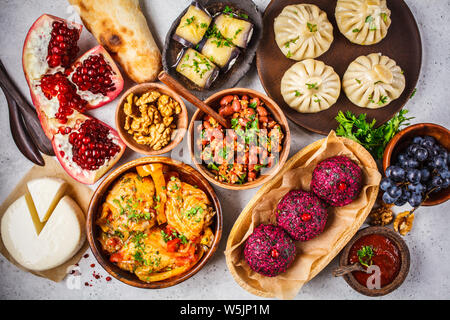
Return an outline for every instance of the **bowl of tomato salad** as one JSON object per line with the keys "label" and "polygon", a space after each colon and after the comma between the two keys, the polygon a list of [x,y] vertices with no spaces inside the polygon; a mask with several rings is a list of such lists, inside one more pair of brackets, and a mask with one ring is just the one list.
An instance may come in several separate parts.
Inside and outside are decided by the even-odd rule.
{"label": "bowl of tomato salad", "polygon": [[209,97],[205,102],[231,123],[231,128],[226,129],[212,117],[199,110],[192,117],[189,128],[189,145],[191,157],[198,171],[210,182],[226,189],[239,190],[254,188],[263,184],[276,174],[286,161],[289,153],[290,145],[290,133],[288,123],[280,107],[271,99],[258,91],[242,88],[234,88],[221,91]]}

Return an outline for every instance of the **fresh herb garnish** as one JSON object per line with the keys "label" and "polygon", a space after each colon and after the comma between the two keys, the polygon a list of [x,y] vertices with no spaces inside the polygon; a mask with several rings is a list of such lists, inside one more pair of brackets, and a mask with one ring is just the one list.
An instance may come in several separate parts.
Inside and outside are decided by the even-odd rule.
{"label": "fresh herb garnish", "polygon": [[286,48],[290,48],[289,47],[292,42],[293,44],[296,43],[296,42],[299,38],[299,36],[295,38],[286,42],[284,45]]}
{"label": "fresh herb garnish", "polygon": [[357,79],[355,79],[358,84],[361,84],[361,80]]}
{"label": "fresh herb garnish", "polygon": [[368,267],[372,265],[372,259],[374,255],[374,252],[372,246],[364,246],[359,250],[357,251],[358,259],[361,265]]}
{"label": "fresh herb garnish", "polygon": [[385,147],[393,137],[396,134],[400,131],[400,127],[410,125],[406,122],[414,118],[406,118],[405,115],[409,110],[402,110],[390,120],[377,128],[375,126],[376,122],[375,118],[370,124],[366,120],[366,114],[361,114],[357,117],[349,111],[345,112],[339,111],[338,115],[336,119],[339,125],[335,133],[339,136],[345,137],[353,140],[365,147],[375,158],[380,159],[382,158]]}
{"label": "fresh herb garnish", "polygon": [[410,96],[410,99],[412,99],[416,93],[417,92],[417,88],[415,88]]}
{"label": "fresh herb garnish", "polygon": [[300,91],[296,90],[295,91],[295,96],[298,97],[302,95],[302,93]]}
{"label": "fresh herb garnish", "polygon": [[308,89],[317,89],[318,84],[316,83],[305,83],[305,85],[306,85]]}
{"label": "fresh herb garnish", "polygon": [[356,33],[360,31],[360,29],[356,28],[351,31],[354,33]]}
{"label": "fresh herb garnish", "polygon": [[310,32],[316,32],[317,30],[317,26],[316,24],[312,24],[308,22],[307,21],[307,26]]}

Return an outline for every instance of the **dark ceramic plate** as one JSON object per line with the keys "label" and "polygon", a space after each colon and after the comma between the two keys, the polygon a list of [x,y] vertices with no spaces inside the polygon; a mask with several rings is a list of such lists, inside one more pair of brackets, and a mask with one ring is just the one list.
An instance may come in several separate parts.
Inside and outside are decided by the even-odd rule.
{"label": "dark ceramic plate", "polygon": [[365,112],[370,120],[375,118],[378,125],[386,122],[405,105],[417,84],[421,66],[422,48],[420,34],[415,20],[409,8],[403,0],[388,1],[388,7],[391,11],[392,23],[385,39],[375,45],[365,46],[353,44],[339,32],[334,15],[336,1],[324,0],[317,0],[313,3],[327,13],[328,19],[332,23],[334,40],[329,50],[322,55],[316,58],[333,67],[341,79],[350,63],[359,56],[380,52],[396,61],[404,72],[406,80],[406,87],[401,96],[384,108],[376,109],[361,108],[351,103],[342,89],[338,101],[330,108],[321,112],[313,114],[300,113],[291,108],[285,103],[280,91],[281,80],[286,70],[297,62],[285,57],[275,42],[273,26],[274,20],[288,4],[311,3],[311,1],[293,0],[272,0],[266,9],[263,18],[264,28],[263,39],[257,51],[257,63],[258,73],[264,88],[268,95],[278,103],[285,113],[287,117],[297,124],[309,130],[325,135],[337,127],[336,116],[339,110],[352,112],[357,115]]}
{"label": "dark ceramic plate", "polygon": [[188,7],[178,16],[167,33],[163,53],[163,66],[165,71],[193,93],[197,97],[202,100],[218,91],[234,87],[237,83],[248,71],[255,55],[259,43],[262,36],[263,23],[261,14],[252,0],[227,0],[223,1],[217,0],[204,0],[202,1],[196,0],[205,7],[212,16],[219,12],[221,12],[228,6],[233,9],[237,14],[242,13],[248,15],[249,19],[254,25],[254,29],[252,38],[246,49],[242,49],[241,54],[232,68],[225,73],[221,71],[218,77],[208,89],[202,89],[180,74],[176,71],[174,66],[176,63],[178,54],[184,47],[179,43],[171,38],[172,37],[183,16],[186,12]]}

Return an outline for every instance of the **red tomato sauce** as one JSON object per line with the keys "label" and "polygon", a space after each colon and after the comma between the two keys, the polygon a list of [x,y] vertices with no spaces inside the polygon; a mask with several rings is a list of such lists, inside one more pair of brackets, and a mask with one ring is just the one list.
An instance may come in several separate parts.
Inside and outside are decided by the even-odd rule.
{"label": "red tomato sauce", "polygon": [[[357,252],[365,246],[371,246],[374,253],[372,260],[372,265],[377,265],[380,269],[380,285],[383,287],[391,283],[398,275],[401,265],[401,259],[399,250],[393,241],[386,237],[378,234],[374,234],[368,235],[362,237],[354,243],[350,251],[349,258],[349,264],[359,263],[358,255]],[[353,274],[355,278],[362,286],[367,286],[367,279],[375,273],[367,273],[359,271],[355,271]]]}

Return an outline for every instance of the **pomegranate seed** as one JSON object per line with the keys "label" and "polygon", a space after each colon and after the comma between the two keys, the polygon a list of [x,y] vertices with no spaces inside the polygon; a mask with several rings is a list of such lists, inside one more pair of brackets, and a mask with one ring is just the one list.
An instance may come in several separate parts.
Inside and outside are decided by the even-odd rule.
{"label": "pomegranate seed", "polygon": [[346,183],[342,182],[340,184],[339,182],[338,189],[341,191],[343,191],[347,189],[347,187]]}
{"label": "pomegranate seed", "polygon": [[76,72],[72,75],[72,81],[77,85],[80,90],[85,91],[89,91],[95,94],[99,93],[106,96],[108,92],[115,90],[111,77],[113,73],[111,68],[107,64],[102,55],[93,55],[84,60],[81,65],[77,66]]}
{"label": "pomegranate seed", "polygon": [[79,49],[77,46],[77,42],[79,38],[78,32],[74,29],[70,29],[65,22],[60,21],[56,22],[56,21],[52,23],[53,30],[51,32],[51,38],[48,47],[48,53],[47,60],[50,67],[54,68],[58,66],[61,66],[66,68],[70,66],[70,63],[74,60]]}
{"label": "pomegranate seed", "polygon": [[301,219],[303,222],[306,222],[310,220],[311,219],[311,215],[307,213],[303,213],[305,214],[302,214]]}
{"label": "pomegranate seed", "polygon": [[[100,166],[104,164],[106,160],[112,158],[120,151],[120,147],[114,144],[111,139],[107,138],[107,134],[109,133],[109,129],[96,120],[89,119],[82,123],[77,133],[73,132],[69,135],[69,142],[72,146],[73,155],[72,160],[79,165],[82,169],[89,170],[97,170]],[[99,146],[107,148],[108,152],[104,152]]]}
{"label": "pomegranate seed", "polygon": [[279,254],[278,249],[277,251],[274,247],[271,251],[271,256],[274,258],[278,258],[279,256]]}

